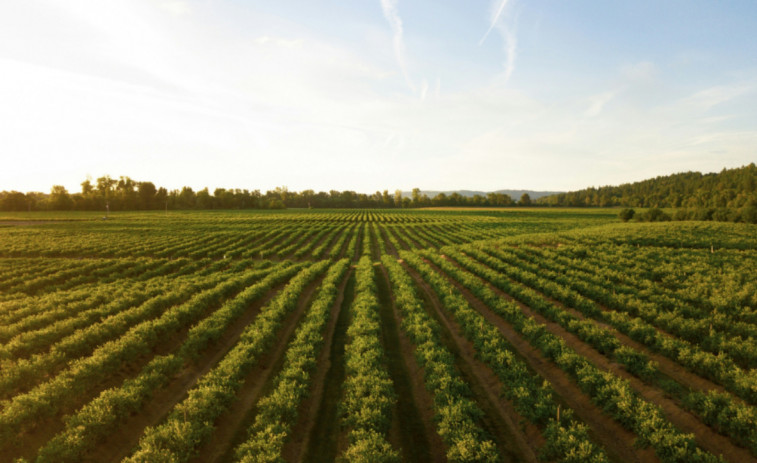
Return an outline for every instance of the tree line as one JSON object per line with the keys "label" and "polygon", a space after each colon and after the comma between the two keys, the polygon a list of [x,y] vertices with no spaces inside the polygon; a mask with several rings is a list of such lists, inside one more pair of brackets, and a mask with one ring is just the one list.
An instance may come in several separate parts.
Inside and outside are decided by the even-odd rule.
{"label": "tree line", "polygon": [[724,169],[718,173],[703,174],[699,172],[689,172],[657,177],[638,182],[613,186],[593,187],[576,191],[547,196],[537,200],[538,204],[550,206],[585,207],[611,207],[615,206],[645,208],[738,208],[757,200],[757,166],[752,163],[747,166],[733,169]]}
{"label": "tree line", "polygon": [[[689,172],[657,177],[639,182],[581,190],[553,195],[537,199],[537,204],[548,206],[581,207],[609,207],[620,206],[626,208],[619,214],[622,220],[660,221],[673,220],[706,220],[757,223],[757,166],[753,163],[739,168],[725,169],[718,173]],[[635,214],[633,208],[649,208],[640,214]],[[675,209],[671,212],[667,212],[662,209]]]}
{"label": "tree line", "polygon": [[530,197],[526,193],[516,202],[506,194],[496,193],[467,197],[455,192],[449,195],[442,193],[430,198],[416,187],[408,198],[398,189],[392,194],[385,190],[369,194],[335,190],[315,192],[314,190],[290,191],[285,187],[278,187],[263,193],[259,190],[216,188],[212,193],[206,188],[196,191],[187,186],[180,189],[168,190],[148,181],[136,181],[127,176],[122,176],[116,179],[106,175],[93,181],[88,179],[81,183],[81,192],[71,194],[64,186],[54,185],[49,193],[9,191],[0,191],[0,211],[84,210],[121,211],[125,210],[198,209],[272,209],[295,208],[406,208],[429,207],[502,207],[519,205],[526,206],[531,205]]}

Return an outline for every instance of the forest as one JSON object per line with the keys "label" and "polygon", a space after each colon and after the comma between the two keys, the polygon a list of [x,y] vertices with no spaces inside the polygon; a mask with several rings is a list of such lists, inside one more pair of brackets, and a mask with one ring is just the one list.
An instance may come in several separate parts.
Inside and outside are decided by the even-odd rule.
{"label": "forest", "polygon": [[406,208],[429,207],[482,207],[531,206],[532,202],[528,194],[523,194],[517,202],[506,194],[492,192],[486,195],[464,196],[456,192],[450,194],[440,193],[431,198],[414,188],[409,198],[398,189],[392,194],[385,190],[369,194],[335,190],[317,192],[313,190],[289,191],[287,187],[277,187],[264,193],[259,190],[217,188],[211,193],[207,187],[197,191],[187,186],[169,191],[148,181],[136,181],[127,176],[122,176],[117,180],[106,175],[94,181],[86,180],[81,183],[81,193],[71,193],[62,185],[54,185],[49,194],[37,192],[0,191],[0,211],[25,211],[110,210],[114,211],[131,210],[160,210],[165,209],[178,210],[319,208]]}
{"label": "forest", "polygon": [[739,168],[725,169],[718,173],[685,172],[666,176],[660,176],[642,181],[614,186],[606,186],[553,195],[536,200],[538,204],[548,206],[585,207],[611,207],[616,206],[631,207],[704,209],[725,208],[740,208],[747,205],[757,205],[757,166],[752,163]]}
{"label": "forest", "polygon": [[620,215],[624,220],[651,221],[686,220],[757,223],[757,166],[753,163],[739,168],[725,169],[718,173],[687,172],[616,186],[608,186],[552,195],[533,200],[526,193],[516,200],[506,194],[493,192],[485,195],[464,196],[456,192],[450,194],[440,193],[431,198],[415,187],[409,197],[396,190],[392,195],[388,190],[378,191],[372,194],[332,190],[328,192],[311,190],[289,191],[287,187],[278,187],[263,193],[259,190],[217,188],[211,193],[207,187],[197,191],[188,186],[170,191],[149,181],[137,181],[123,175],[116,180],[106,175],[93,181],[88,179],[81,183],[81,193],[69,193],[65,187],[58,185],[52,187],[50,193],[7,191],[0,192],[0,211],[62,211],[73,210],[122,211],[145,210],[202,210],[314,208],[347,209],[375,209],[441,207],[606,207],[647,208],[651,210],[638,214],[624,212]]}

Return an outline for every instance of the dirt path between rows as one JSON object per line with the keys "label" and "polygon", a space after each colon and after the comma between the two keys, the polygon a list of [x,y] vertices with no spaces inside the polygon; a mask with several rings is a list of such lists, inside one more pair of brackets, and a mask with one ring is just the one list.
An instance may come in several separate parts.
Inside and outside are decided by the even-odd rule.
{"label": "dirt path between rows", "polygon": [[380,238],[384,241],[385,247],[388,253],[393,256],[398,257],[398,251],[394,245],[388,237],[388,232],[383,225],[379,225],[378,227]]}
{"label": "dirt path between rows", "polygon": [[[34,424],[34,428],[25,433],[16,446],[7,450],[13,455],[4,455],[11,459],[19,457],[28,458],[33,458],[37,451],[58,433],[64,430],[65,426],[63,419],[65,415],[76,411],[95,398],[103,391],[115,387],[120,387],[125,380],[135,377],[152,359],[159,355],[164,355],[171,352],[185,340],[191,326],[184,327],[162,339],[158,340],[150,352],[140,355],[131,361],[122,364],[119,369],[108,376],[98,383],[86,389],[76,396],[67,398],[60,410],[54,417],[42,417]],[[222,303],[218,303],[206,308],[198,321],[207,316],[220,307]],[[166,308],[162,313],[149,318],[153,320],[158,318],[170,308]],[[241,290],[228,296],[227,300],[234,298]],[[77,359],[72,359],[69,363],[73,362]],[[182,302],[171,306],[180,305]]]}
{"label": "dirt path between rows", "polygon": [[503,386],[495,373],[487,366],[475,357],[476,352],[474,345],[462,335],[462,330],[457,323],[447,315],[440,300],[434,291],[415,270],[403,263],[403,266],[413,279],[425,304],[430,316],[438,322],[442,328],[441,332],[443,341],[455,358],[457,368],[471,389],[474,399],[485,415],[480,423],[496,442],[500,455],[505,463],[526,461],[534,463],[538,461],[536,455],[545,442],[541,432],[533,425],[527,422],[519,415],[510,401],[500,397]]}
{"label": "dirt path between rows", "polygon": [[282,451],[282,457],[288,462],[302,461],[302,456],[309,443],[309,437],[315,425],[317,416],[317,405],[321,402],[324,392],[326,373],[331,369],[331,346],[334,341],[337,324],[345,297],[347,283],[352,274],[351,268],[345,275],[339,287],[336,299],[332,307],[329,320],[324,330],[323,338],[324,342],[317,360],[317,365],[311,376],[311,388],[307,397],[303,400],[298,409],[298,421],[293,425],[289,434],[289,438]]}
{"label": "dirt path between rows", "polygon": [[398,242],[402,248],[401,250],[410,250],[411,248],[410,244],[404,239],[400,236],[397,230],[396,225],[391,226],[387,225],[386,230],[388,234],[392,234]]}
{"label": "dirt path between rows", "polygon": [[324,347],[324,352],[327,356],[328,364],[317,369],[316,384],[316,391],[320,390],[320,397],[313,396],[302,405],[309,411],[309,416],[303,426],[299,423],[294,427],[305,426],[303,441],[298,445],[296,438],[292,445],[292,449],[284,448],[283,455],[296,454],[290,461],[319,462],[332,462],[347,448],[347,439],[345,430],[341,428],[339,423],[338,406],[341,399],[342,386],[345,375],[345,361],[344,356],[347,337],[346,332],[350,322],[350,313],[349,308],[354,298],[355,277],[352,268],[347,276],[342,298],[338,306],[338,313],[331,344]]}
{"label": "dirt path between rows", "polygon": [[247,436],[247,429],[254,421],[256,405],[259,399],[271,390],[273,379],[281,370],[285,359],[284,355],[288,346],[294,335],[296,329],[310,306],[315,293],[323,279],[322,275],[313,282],[308,285],[300,296],[295,310],[287,316],[278,331],[276,340],[256,362],[255,366],[246,377],[243,385],[236,395],[236,399],[228,410],[216,419],[214,431],[208,441],[198,449],[198,453],[189,461],[199,463],[226,461],[231,459],[235,445],[245,440]]}
{"label": "dirt path between rows", "polygon": [[539,350],[530,345],[528,341],[523,338],[507,323],[464,287],[432,263],[426,262],[441,274],[462,293],[465,298],[488,322],[493,324],[531,368],[550,383],[555,392],[566,405],[573,410],[580,419],[590,427],[590,434],[595,442],[600,443],[613,461],[647,463],[659,460],[651,449],[638,449],[634,445],[637,436],[608,416],[586,396],[567,374],[552,362],[544,357]]}
{"label": "dirt path between rows", "polygon": [[[727,393],[726,389],[720,385],[710,380],[690,371],[675,361],[652,350],[643,344],[632,339],[607,323],[587,316],[576,309],[566,306],[559,301],[534,288],[532,289],[549,302],[567,311],[578,318],[584,320],[590,320],[598,326],[608,330],[614,334],[622,344],[644,353],[652,360],[658,363],[659,371],[681,384],[691,389],[705,392],[713,390],[720,392]],[[593,301],[603,312],[613,312],[613,310],[597,302]],[[673,338],[670,334],[654,328],[662,334]],[[508,278],[514,284],[523,284],[512,279]],[[449,261],[456,264],[455,260],[449,259]],[[485,263],[478,262],[482,265],[487,267]]]}
{"label": "dirt path between rows", "polygon": [[389,277],[383,265],[374,266],[381,308],[382,338],[387,359],[388,369],[398,398],[394,413],[392,431],[390,435],[393,444],[400,448],[403,461],[417,462],[426,461],[445,461],[446,448],[435,429],[433,417],[433,403],[425,388],[424,373],[415,360],[413,354],[415,348],[400,329],[400,317],[392,295]]}
{"label": "dirt path between rows", "polygon": [[273,298],[285,284],[283,283],[268,291],[264,297],[251,305],[243,315],[233,322],[218,342],[206,348],[198,360],[184,367],[182,371],[165,386],[156,392],[151,399],[144,404],[140,412],[131,416],[121,425],[119,429],[84,457],[83,462],[99,463],[106,462],[119,462],[129,454],[134,446],[136,446],[146,427],[157,425],[165,418],[174,406],[186,397],[187,391],[193,387],[200,378],[214,367],[220,360],[236,343],[244,329],[257,317],[261,308]]}
{"label": "dirt path between rows", "polygon": [[[732,442],[729,438],[718,433],[707,425],[701,422],[697,416],[681,408],[676,401],[668,397],[665,391],[647,383],[629,372],[621,365],[611,360],[573,334],[569,332],[557,323],[553,322],[521,303],[483,279],[476,277],[500,296],[516,304],[528,316],[533,318],[539,323],[543,324],[553,334],[565,340],[568,346],[587,359],[602,370],[611,372],[617,376],[629,382],[630,386],[646,400],[660,407],[663,411],[666,418],[682,432],[694,434],[698,445],[707,451],[716,455],[722,455],[726,460],[736,462],[757,461],[753,455],[746,449]],[[569,310],[558,302],[544,297],[557,306],[564,310]],[[687,386],[688,382],[681,385]],[[448,261],[455,263],[452,259]],[[573,314],[573,310],[568,311]]]}

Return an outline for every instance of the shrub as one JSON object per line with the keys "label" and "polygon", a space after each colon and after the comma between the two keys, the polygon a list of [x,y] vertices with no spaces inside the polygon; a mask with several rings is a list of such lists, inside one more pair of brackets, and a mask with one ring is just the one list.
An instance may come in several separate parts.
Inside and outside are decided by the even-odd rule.
{"label": "shrub", "polygon": [[619,214],[619,218],[624,222],[627,222],[633,218],[635,214],[635,209],[626,208],[621,210]]}

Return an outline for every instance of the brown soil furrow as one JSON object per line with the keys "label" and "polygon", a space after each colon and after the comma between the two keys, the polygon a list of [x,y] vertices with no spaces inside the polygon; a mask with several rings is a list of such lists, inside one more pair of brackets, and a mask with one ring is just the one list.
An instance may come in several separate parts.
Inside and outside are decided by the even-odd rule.
{"label": "brown soil furrow", "polygon": [[[71,399],[66,404],[55,417],[45,417],[36,422],[33,429],[24,434],[22,443],[12,451],[20,453],[12,457],[32,458],[40,447],[44,445],[57,434],[65,430],[64,416],[79,409],[92,400],[99,396],[102,391],[115,387],[120,387],[125,380],[135,377],[155,356],[168,354],[173,351],[184,342],[191,326],[186,326],[178,331],[158,341],[157,345],[153,346],[152,351],[141,355],[129,362],[122,364],[119,370],[111,374],[102,381]],[[220,306],[219,304],[211,309],[207,309],[201,318],[206,317]],[[154,320],[162,315],[162,314],[149,318]],[[228,297],[227,300],[237,296],[235,294]]]}
{"label": "brown soil furrow", "polygon": [[581,420],[589,426],[592,438],[604,448],[610,458],[616,461],[645,463],[659,460],[651,449],[639,449],[634,446],[636,435],[608,416],[586,396],[569,376],[552,362],[544,357],[541,352],[524,339],[506,322],[463,286],[433,264],[428,264],[445,276],[463,295],[470,304],[485,317],[488,322],[493,324],[533,370],[548,381],[556,393],[567,406],[572,409]]}
{"label": "brown soil furrow", "polygon": [[756,461],[753,455],[747,450],[732,443],[730,439],[718,433],[707,425],[701,422],[697,416],[683,409],[661,389],[648,384],[629,372],[621,365],[612,361],[576,336],[566,330],[560,325],[545,318],[487,282],[486,283],[493,291],[517,304],[526,315],[545,325],[551,333],[565,340],[567,344],[579,354],[585,357],[600,369],[611,372],[617,376],[629,382],[630,386],[646,400],[660,407],[663,411],[666,418],[682,432],[694,434],[697,442],[703,449],[716,455],[723,455],[726,460],[735,462]]}
{"label": "brown soil furrow", "polygon": [[324,244],[322,241],[315,246],[303,257],[305,260],[310,259],[319,259],[327,257],[327,254],[334,244],[345,231],[345,229],[336,228],[334,231],[328,233],[324,240],[327,240],[324,248],[319,256],[313,257],[312,253],[315,249]]}
{"label": "brown soil furrow", "polygon": [[[720,385],[687,369],[675,361],[663,355],[656,353],[642,344],[621,333],[607,323],[586,316],[577,310],[566,306],[535,288],[531,288],[547,300],[580,318],[591,320],[599,326],[612,331],[622,343],[641,351],[648,355],[650,359],[658,362],[660,371],[681,384],[694,390],[705,391],[715,390],[719,392],[727,393],[726,389]],[[587,297],[603,312],[625,313],[623,311],[611,308],[599,302]],[[645,322],[663,336],[676,340],[681,339],[646,321]],[[510,279],[515,285],[520,283]],[[629,318],[636,318],[629,314]]]}
{"label": "brown soil furrow", "polygon": [[379,225],[378,227],[380,238],[384,241],[387,252],[391,255],[396,257],[398,256],[398,252],[396,248],[392,242],[388,238],[387,231],[383,225]]}
{"label": "brown soil furrow", "polygon": [[[313,400],[313,413],[307,425],[307,435],[300,449],[299,458],[288,461],[333,461],[346,450],[348,442],[346,429],[340,426],[338,407],[342,394],[342,386],[345,375],[345,346],[347,339],[347,330],[351,320],[349,308],[354,299],[354,289],[355,285],[354,266],[352,266],[346,279],[346,284],[339,310],[331,344],[328,348],[328,358],[329,362],[327,370],[319,375],[319,383],[322,390],[319,400]],[[288,454],[285,448],[284,455]]]}
{"label": "brown soil furrow", "polygon": [[186,397],[187,391],[193,387],[202,376],[212,369],[233,346],[237,341],[244,330],[255,318],[260,313],[260,308],[270,301],[283,286],[283,283],[267,293],[263,298],[252,304],[249,309],[229,327],[220,341],[207,348],[197,360],[185,366],[183,370],[165,386],[156,392],[151,399],[144,404],[140,412],[129,417],[126,422],[121,425],[118,431],[113,433],[95,449],[86,456],[83,461],[95,463],[108,462],[119,462],[128,455],[131,450],[138,442],[143,433],[145,428],[159,424],[176,404]]}
{"label": "brown soil furrow", "polygon": [[484,423],[486,430],[491,433],[497,442],[503,461],[509,462],[526,461],[534,463],[538,461],[536,455],[539,449],[544,443],[544,439],[540,431],[534,426],[527,422],[519,415],[510,401],[501,397],[503,385],[494,372],[486,365],[477,359],[475,347],[461,334],[462,330],[457,323],[447,315],[440,300],[434,291],[417,272],[403,263],[403,267],[407,270],[420,290],[419,294],[424,300],[431,316],[439,322],[443,329],[443,340],[458,361],[456,366],[471,388],[476,401],[485,414]]}
{"label": "brown soil furrow", "polygon": [[417,364],[413,356],[414,348],[399,328],[400,318],[390,289],[391,285],[386,270],[382,265],[378,265],[377,283],[381,308],[383,342],[388,361],[389,370],[398,398],[395,410],[391,436],[396,448],[402,448],[402,461],[445,461],[445,447],[434,427],[432,401],[425,388],[423,371]]}
{"label": "brown soil furrow", "polygon": [[[632,339],[607,323],[587,316],[576,309],[566,306],[561,302],[543,293],[535,288],[530,288],[546,300],[582,320],[588,320],[600,327],[610,331],[623,344],[644,353],[651,360],[657,363],[660,372],[692,390],[707,392],[713,390],[724,393],[728,393],[725,388],[689,370],[670,358],[655,352],[646,346]],[[494,286],[490,287],[507,299],[517,303],[517,301]],[[593,301],[601,310],[608,312],[613,311],[600,303]],[[509,278],[508,278],[512,284],[522,284]],[[451,263],[460,266],[452,259],[446,259]],[[663,335],[672,336],[664,332],[660,331]],[[485,266],[484,262],[480,264]]]}
{"label": "brown soil furrow", "polygon": [[309,307],[316,290],[323,279],[323,275],[308,286],[300,296],[295,310],[287,316],[279,332],[275,343],[257,361],[255,366],[245,379],[243,386],[237,393],[237,398],[230,408],[216,420],[215,429],[209,440],[198,449],[198,454],[189,461],[201,463],[221,461],[231,454],[235,445],[247,438],[247,429],[254,419],[255,404],[270,389],[275,376],[281,369],[285,360],[284,355],[297,327]]}
{"label": "brown soil furrow", "polygon": [[311,388],[307,397],[300,405],[298,409],[298,421],[293,425],[289,434],[289,438],[282,451],[282,456],[284,460],[292,462],[303,461],[303,456],[309,444],[311,434],[317,422],[318,406],[322,401],[325,388],[326,375],[332,366],[331,349],[337,324],[345,299],[345,294],[347,283],[352,275],[353,269],[348,269],[339,288],[337,297],[332,308],[330,318],[325,328],[323,336],[324,342],[311,378]]}
{"label": "brown soil furrow", "polygon": [[396,224],[392,226],[387,226],[386,230],[387,234],[392,234],[397,240],[402,248],[402,250],[409,250],[412,248],[411,247],[408,242],[403,239],[399,234],[399,233],[396,228]]}

